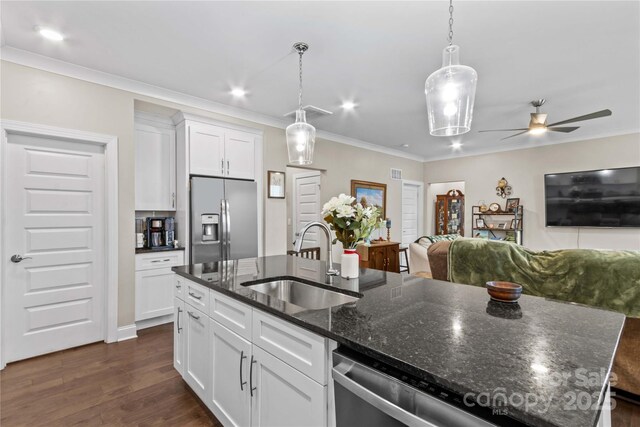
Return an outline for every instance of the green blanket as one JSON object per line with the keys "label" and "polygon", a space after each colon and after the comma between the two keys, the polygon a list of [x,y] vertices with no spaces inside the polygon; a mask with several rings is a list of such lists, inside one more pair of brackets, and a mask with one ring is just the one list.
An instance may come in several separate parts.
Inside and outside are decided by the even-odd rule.
{"label": "green blanket", "polygon": [[621,312],[631,317],[640,317],[640,251],[613,251],[577,249],[535,252],[512,243],[472,238],[460,238],[452,241],[449,250],[448,275],[449,281],[483,287],[487,281],[498,280],[514,282],[523,285],[523,293],[559,300],[574,302]]}

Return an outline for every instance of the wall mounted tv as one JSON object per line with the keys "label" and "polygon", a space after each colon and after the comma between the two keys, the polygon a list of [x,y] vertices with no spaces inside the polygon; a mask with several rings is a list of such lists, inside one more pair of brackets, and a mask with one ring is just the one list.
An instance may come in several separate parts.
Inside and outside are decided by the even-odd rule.
{"label": "wall mounted tv", "polygon": [[545,193],[546,227],[604,227],[609,228],[640,227],[640,167],[634,167],[577,172],[549,174],[545,174]]}

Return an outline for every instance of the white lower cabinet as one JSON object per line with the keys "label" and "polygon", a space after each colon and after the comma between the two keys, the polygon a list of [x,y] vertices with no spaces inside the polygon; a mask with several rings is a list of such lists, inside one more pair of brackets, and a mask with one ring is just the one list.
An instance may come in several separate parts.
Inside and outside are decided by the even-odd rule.
{"label": "white lower cabinet", "polygon": [[[330,425],[328,388],[331,347],[326,339],[215,291],[211,290],[210,305],[194,307],[189,299],[187,289],[195,291],[199,285],[180,276],[175,282],[174,366],[182,375],[185,381],[209,408],[224,426],[294,427],[309,426],[317,427]],[[290,364],[291,358],[301,360],[300,368]],[[206,301],[205,296],[196,302]]]}
{"label": "white lower cabinet", "polygon": [[210,320],[212,379],[212,386],[210,400],[207,404],[224,426],[249,426],[251,422],[251,394],[249,388],[250,361],[252,348],[251,343],[220,324],[214,320]]}
{"label": "white lower cabinet", "polygon": [[192,389],[200,398],[204,402],[208,402],[208,395],[211,389],[211,380],[210,371],[211,363],[209,343],[209,331],[210,323],[207,315],[185,303],[185,308],[186,316],[184,316],[185,324],[183,331],[185,332],[184,341],[184,361],[183,378]]}
{"label": "white lower cabinet", "polygon": [[186,333],[184,328],[185,316],[185,302],[176,297],[174,300],[174,344],[173,348],[174,352],[174,368],[182,375],[184,371],[184,348],[185,340],[184,338]]}
{"label": "white lower cabinet", "polygon": [[138,321],[166,315],[172,314],[173,310],[173,292],[174,274],[169,267],[151,270],[137,271],[135,274],[135,320]]}
{"label": "white lower cabinet", "polygon": [[251,409],[251,425],[256,427],[277,426],[281,427],[326,426],[327,411],[326,388],[270,354],[261,348],[253,345],[253,378],[254,388]]}

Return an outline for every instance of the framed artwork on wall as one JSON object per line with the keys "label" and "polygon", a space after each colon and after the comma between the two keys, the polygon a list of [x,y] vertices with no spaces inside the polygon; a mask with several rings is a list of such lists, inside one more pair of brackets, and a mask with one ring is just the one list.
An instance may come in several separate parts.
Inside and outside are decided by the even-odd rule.
{"label": "framed artwork on wall", "polygon": [[357,202],[365,204],[369,206],[375,206],[381,209],[381,218],[386,218],[386,184],[365,181],[351,180],[351,195],[355,197]]}
{"label": "framed artwork on wall", "polygon": [[285,199],[285,172],[277,171],[268,171],[268,198]]}

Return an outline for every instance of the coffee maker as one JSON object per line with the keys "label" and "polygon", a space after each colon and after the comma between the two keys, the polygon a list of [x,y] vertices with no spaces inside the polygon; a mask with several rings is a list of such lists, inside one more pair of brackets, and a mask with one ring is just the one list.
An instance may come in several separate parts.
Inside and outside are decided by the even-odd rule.
{"label": "coffee maker", "polygon": [[173,247],[173,243],[175,239],[175,219],[172,217],[147,217],[146,222],[147,248],[154,249]]}

